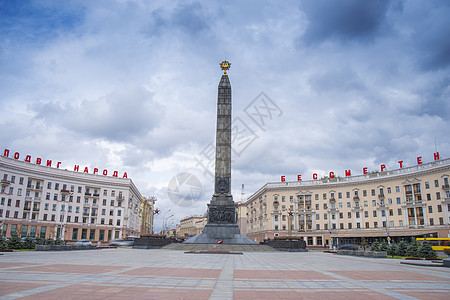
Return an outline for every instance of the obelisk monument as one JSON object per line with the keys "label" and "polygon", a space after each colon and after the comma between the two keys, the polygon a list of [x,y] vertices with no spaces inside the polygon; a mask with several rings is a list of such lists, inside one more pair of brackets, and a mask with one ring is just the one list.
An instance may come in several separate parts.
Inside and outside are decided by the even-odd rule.
{"label": "obelisk monument", "polygon": [[216,140],[215,174],[214,187],[214,192],[212,199],[208,205],[208,220],[202,233],[189,239],[184,243],[214,243],[221,242],[225,244],[256,244],[256,242],[241,234],[237,223],[236,209],[231,192],[231,125],[232,102],[231,85],[227,73],[232,64],[225,60],[219,64],[224,73],[221,78],[218,88],[217,115]]}

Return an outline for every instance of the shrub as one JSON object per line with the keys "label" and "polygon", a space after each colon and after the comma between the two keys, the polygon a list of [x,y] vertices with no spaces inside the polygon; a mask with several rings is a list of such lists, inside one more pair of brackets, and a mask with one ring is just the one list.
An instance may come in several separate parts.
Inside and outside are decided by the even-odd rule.
{"label": "shrub", "polygon": [[383,240],[380,245],[380,248],[379,246],[380,251],[388,251],[389,246],[388,245],[385,240]]}
{"label": "shrub", "polygon": [[381,251],[380,250],[380,243],[377,241],[376,241],[372,243],[371,246],[371,250],[377,252]]}
{"label": "shrub", "polygon": [[419,257],[419,247],[417,243],[415,242],[408,245],[406,251],[406,255],[412,257]]}
{"label": "shrub", "polygon": [[404,241],[400,241],[399,245],[398,243],[397,251],[396,255],[401,256],[405,256],[408,254],[406,254],[408,246],[408,245],[409,244]]}
{"label": "shrub", "polygon": [[8,241],[8,248],[11,249],[22,249],[22,244],[21,239],[17,234],[13,234]]}
{"label": "shrub", "polygon": [[391,244],[391,245],[388,249],[388,255],[393,257],[394,256],[399,255],[397,254],[398,252],[398,245],[396,244]]}
{"label": "shrub", "polygon": [[1,237],[0,238],[0,249],[9,249],[8,243],[5,238]]}
{"label": "shrub", "polygon": [[430,244],[427,242],[425,242],[420,248],[418,252],[419,256],[425,258],[436,258],[437,256],[437,255],[436,251],[433,250],[431,244]]}

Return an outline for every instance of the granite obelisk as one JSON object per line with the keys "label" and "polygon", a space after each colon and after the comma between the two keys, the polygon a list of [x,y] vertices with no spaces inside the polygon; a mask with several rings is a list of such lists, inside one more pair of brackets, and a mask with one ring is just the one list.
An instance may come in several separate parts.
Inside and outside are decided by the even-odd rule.
{"label": "granite obelisk", "polygon": [[227,73],[231,65],[228,61],[224,61],[219,65],[224,72],[221,78],[218,88],[217,113],[216,142],[215,172],[214,185],[214,192],[212,199],[208,205],[208,220],[202,233],[189,239],[184,243],[214,243],[221,242],[225,244],[256,244],[256,242],[241,234],[238,225],[236,224],[237,220],[236,210],[231,191],[231,124],[232,101],[231,86]]}

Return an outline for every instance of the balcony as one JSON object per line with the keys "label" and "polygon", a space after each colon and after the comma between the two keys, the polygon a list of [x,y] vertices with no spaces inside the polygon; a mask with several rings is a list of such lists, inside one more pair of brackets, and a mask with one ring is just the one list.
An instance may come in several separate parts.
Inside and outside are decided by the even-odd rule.
{"label": "balcony", "polygon": [[24,210],[29,211],[31,210],[31,207],[27,206],[26,207],[25,205]]}
{"label": "balcony", "polygon": [[408,195],[412,194],[412,191],[406,191],[407,196]]}
{"label": "balcony", "polygon": [[448,184],[444,184],[443,186],[442,184],[442,189],[450,189],[450,185]]}
{"label": "balcony", "polygon": [[354,195],[353,200],[360,200],[359,196],[355,196]]}
{"label": "balcony", "polygon": [[383,198],[384,200],[385,196],[384,193],[380,193],[378,196],[378,198],[382,199]]}
{"label": "balcony", "polygon": [[66,195],[70,194],[70,191],[67,189],[63,189],[62,188],[61,193]]}
{"label": "balcony", "polygon": [[1,181],[1,185],[7,186],[10,185],[11,182],[9,180],[3,179]]}
{"label": "balcony", "polygon": [[335,197],[332,197],[329,199],[331,203],[331,201],[336,201]]}
{"label": "balcony", "polygon": [[92,196],[92,194],[87,192],[84,194],[87,196]]}
{"label": "balcony", "polygon": [[32,199],[36,202],[40,202],[41,201],[41,197],[35,197]]}

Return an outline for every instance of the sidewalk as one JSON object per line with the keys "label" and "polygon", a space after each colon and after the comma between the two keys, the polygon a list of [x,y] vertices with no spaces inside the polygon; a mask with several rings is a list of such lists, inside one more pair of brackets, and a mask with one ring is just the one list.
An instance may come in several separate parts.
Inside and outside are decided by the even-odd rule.
{"label": "sidewalk", "polygon": [[344,256],[318,252],[303,253],[269,252],[262,253],[246,252],[242,255],[210,254],[195,255],[173,250],[145,250],[120,248],[99,250],[56,252],[24,252],[4,253],[0,258],[0,299],[183,299],[375,299],[450,299],[450,268],[433,268],[400,264],[400,260]]}

